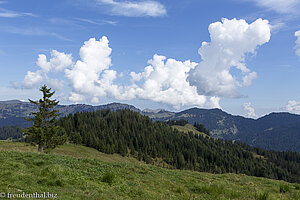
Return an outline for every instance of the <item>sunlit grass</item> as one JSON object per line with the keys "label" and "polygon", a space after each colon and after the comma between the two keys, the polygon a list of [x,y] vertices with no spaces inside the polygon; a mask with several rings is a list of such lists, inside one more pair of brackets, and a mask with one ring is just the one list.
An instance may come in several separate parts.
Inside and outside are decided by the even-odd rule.
{"label": "sunlit grass", "polygon": [[0,142],[0,192],[21,193],[32,193],[36,192],[41,193],[46,192],[57,193],[58,199],[173,199],[284,199],[300,199],[300,195],[299,184],[294,184],[264,178],[252,177],[244,175],[230,174],[216,174],[202,173],[185,170],[171,170],[141,163],[137,161],[116,155],[109,155],[103,154],[93,149],[82,146],[68,144],[57,149],[50,154],[42,154],[36,152],[36,147],[28,146],[21,143],[16,143]]}

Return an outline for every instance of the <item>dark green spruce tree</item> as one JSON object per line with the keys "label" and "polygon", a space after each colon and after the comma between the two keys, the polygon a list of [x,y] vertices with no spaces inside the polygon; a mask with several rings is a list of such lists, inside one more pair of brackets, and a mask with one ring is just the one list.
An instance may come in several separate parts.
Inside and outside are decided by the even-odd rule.
{"label": "dark green spruce tree", "polygon": [[43,98],[38,101],[34,101],[29,99],[30,103],[37,105],[38,109],[38,112],[32,112],[33,117],[24,118],[29,121],[33,121],[33,125],[23,130],[23,134],[27,137],[26,139],[33,144],[38,145],[38,152],[48,152],[58,146],[64,144],[67,138],[66,134],[64,129],[59,126],[55,124],[59,115],[58,110],[54,110],[54,107],[58,105],[59,102],[55,99],[53,100],[49,99],[54,95],[55,91],[51,93],[51,88],[49,88],[45,85],[40,88],[40,90],[43,94]]}

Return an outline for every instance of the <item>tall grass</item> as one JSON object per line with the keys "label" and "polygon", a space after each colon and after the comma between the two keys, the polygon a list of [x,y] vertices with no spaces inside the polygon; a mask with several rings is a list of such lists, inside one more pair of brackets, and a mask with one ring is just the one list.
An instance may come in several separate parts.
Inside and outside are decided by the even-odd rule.
{"label": "tall grass", "polygon": [[[245,175],[229,174],[216,174],[202,173],[185,170],[171,170],[144,164],[139,162],[128,160],[124,162],[114,155],[101,156],[97,151],[90,150],[86,147],[71,145],[65,145],[58,151],[51,154],[41,154],[33,152],[17,152],[18,146],[17,144],[12,151],[6,151],[0,150],[0,192],[20,193],[49,192],[57,194],[58,199],[68,200],[69,199],[85,199],[89,200],[106,199],[143,199],[147,200],[176,199],[235,199],[239,200],[248,199],[268,200],[278,199],[287,200],[300,199],[300,195],[299,184],[292,184],[264,178],[250,177]],[[117,158],[114,162],[110,161]],[[101,161],[102,158],[107,162]]]}

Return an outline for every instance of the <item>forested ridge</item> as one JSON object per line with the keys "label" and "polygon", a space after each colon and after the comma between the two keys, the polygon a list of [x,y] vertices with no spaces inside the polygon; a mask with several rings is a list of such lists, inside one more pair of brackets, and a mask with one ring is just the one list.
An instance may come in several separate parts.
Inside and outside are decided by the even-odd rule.
{"label": "forested ridge", "polygon": [[[146,109],[142,111],[131,105],[116,103],[111,103],[111,104],[95,106],[82,104],[70,105],[59,105],[55,108],[64,116],[78,112],[87,111],[89,112],[98,110],[109,109],[114,110],[125,109],[129,109],[150,117],[154,121],[175,121],[184,120],[193,125],[195,123],[204,124],[206,129],[208,129],[211,137],[229,140],[237,140],[248,144],[266,149],[280,151],[296,151],[300,154],[300,136],[299,132],[300,128],[300,115],[297,115],[289,113],[272,113],[257,119],[246,118],[239,116],[235,116],[218,109],[208,109],[192,108],[177,112],[172,112],[165,110],[160,110],[158,111]],[[30,126],[32,124],[23,118],[28,117],[33,112],[37,112],[37,107],[27,102],[15,101],[0,101],[0,127],[9,126],[19,126],[23,128]],[[7,135],[7,130],[0,130],[0,136],[2,139],[6,139],[10,137],[15,137],[15,133],[11,132],[11,135]]]}
{"label": "forested ridge", "polygon": [[58,121],[58,125],[64,127],[71,141],[75,143],[82,144],[91,147],[108,154],[117,153],[126,156],[133,156],[148,163],[152,163],[159,159],[168,166],[180,169],[189,169],[199,171],[215,173],[238,173],[284,180],[291,182],[300,182],[300,154],[292,152],[281,152],[269,151],[258,148],[251,147],[242,143],[215,139],[192,134],[184,134],[162,122],[154,122],[149,118],[133,111],[125,110],[119,110],[112,112],[109,110],[101,110],[103,111],[75,113],[62,118]]}
{"label": "forested ridge", "polygon": [[0,125],[0,140],[5,140],[10,138],[13,139],[17,139],[22,137],[22,132],[20,127],[16,126],[9,126],[1,127]]}

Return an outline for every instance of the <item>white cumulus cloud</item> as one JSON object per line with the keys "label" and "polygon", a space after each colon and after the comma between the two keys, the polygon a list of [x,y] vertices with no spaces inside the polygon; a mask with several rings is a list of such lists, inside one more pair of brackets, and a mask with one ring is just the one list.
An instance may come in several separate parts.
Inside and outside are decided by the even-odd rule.
{"label": "white cumulus cloud", "polygon": [[300,114],[300,102],[298,102],[295,100],[290,100],[285,107],[287,111],[292,113],[299,114]]}
{"label": "white cumulus cloud", "polygon": [[71,54],[67,54],[61,53],[55,50],[52,50],[51,53],[51,57],[50,61],[47,61],[47,59],[46,55],[42,54],[39,55],[36,64],[46,73],[50,72],[48,71],[59,72],[61,71],[72,64],[72,56]]}
{"label": "white cumulus cloud", "polygon": [[43,78],[41,70],[38,70],[34,72],[30,71],[27,71],[27,72],[22,83],[23,88],[29,89],[34,87],[40,84],[43,80]]}
{"label": "white cumulus cloud", "polygon": [[244,103],[243,106],[244,109],[247,113],[247,117],[252,118],[254,118],[258,116],[255,114],[255,110],[252,106],[250,102],[246,103]]}
{"label": "white cumulus cloud", "polygon": [[69,97],[69,100],[73,102],[77,103],[81,102],[85,100],[85,97],[83,95],[73,92],[72,91]]}
{"label": "white cumulus cloud", "polygon": [[[198,64],[193,62],[187,61],[183,62],[172,59],[167,59],[164,56],[154,55],[152,60],[147,61],[150,65],[145,68],[143,72],[137,74],[133,72],[131,74],[133,82],[142,81],[142,83],[138,85],[134,88],[136,95],[138,98],[151,100],[156,102],[160,102],[170,104],[178,108],[185,105],[192,105],[203,106],[206,102],[206,97],[203,95],[199,95],[195,86],[190,86],[186,79],[190,70],[194,68]],[[219,107],[219,103],[218,99],[212,99],[211,107]]]}
{"label": "white cumulus cloud", "polygon": [[248,74],[243,77],[243,85],[246,86],[250,86],[251,85],[253,80],[257,78],[257,73],[256,72],[252,72]]}
{"label": "white cumulus cloud", "polygon": [[295,32],[295,37],[297,37],[296,44],[296,48],[295,46],[296,50],[296,56],[297,54],[300,58],[300,30],[299,30]]}
{"label": "white cumulus cloud", "polygon": [[165,6],[160,3],[161,2],[147,0],[145,1],[125,1],[105,0],[98,0],[97,2],[100,4],[109,6],[110,8],[110,13],[114,15],[118,15],[132,17],[141,17],[146,16],[157,17],[166,15],[167,12]]}
{"label": "white cumulus cloud", "polygon": [[47,77],[46,79],[47,85],[51,88],[55,90],[61,90],[63,88],[64,82],[63,80],[54,79],[50,78]]}
{"label": "white cumulus cloud", "polygon": [[101,97],[111,97],[120,100],[129,100],[137,98],[142,99],[169,104],[177,108],[187,105],[205,106],[212,107],[220,107],[219,102],[219,98],[213,97],[207,101],[205,95],[199,95],[195,86],[191,86],[187,81],[188,72],[198,64],[188,61],[183,62],[172,59],[167,59],[164,56],[154,55],[152,59],[148,61],[148,65],[141,73],[131,72],[131,84],[127,85],[119,85],[114,83],[118,76],[115,70],[110,69],[111,63],[111,49],[107,38],[104,35],[99,41],[93,38],[84,43],[80,50],[80,58],[71,69],[65,69],[66,76],[69,80],[72,90],[70,101],[78,102],[87,98],[93,103],[97,103]]}
{"label": "white cumulus cloud", "polygon": [[[98,40],[94,38],[91,38],[83,44],[79,51],[80,58],[76,61],[72,61],[72,55],[63,53],[53,50],[49,62],[45,54],[39,55],[36,65],[41,68],[35,72],[27,72],[23,82],[23,87],[30,88],[40,83],[43,81],[55,88],[62,88],[64,81],[49,76],[63,70],[68,83],[71,88],[71,92],[68,99],[73,102],[78,103],[84,101],[95,103],[101,102],[101,98],[110,98],[118,100],[124,100],[141,99],[168,104],[179,110],[183,106],[196,106],[210,108],[220,108],[220,98],[225,97],[230,98],[239,96],[238,89],[241,87],[250,86],[253,80],[257,77],[257,73],[248,69],[245,62],[247,54],[255,54],[256,49],[261,45],[269,41],[270,37],[270,27],[267,20],[259,19],[250,24],[243,20],[231,19],[233,20],[224,19],[220,22],[212,23],[209,27],[211,42],[203,42],[199,52],[202,58],[200,63],[191,62],[190,60],[180,61],[156,54],[148,61],[148,65],[140,72],[129,72],[130,78],[127,84],[116,83],[118,78],[126,76],[112,69],[112,62],[111,57],[112,49],[110,48],[108,38],[104,36]],[[230,70],[234,67],[240,71],[240,77],[234,77]]]}
{"label": "white cumulus cloud", "polygon": [[[118,86],[112,84],[116,77],[116,72],[113,70],[108,70],[111,65],[111,60],[110,55],[112,50],[109,46],[109,42],[107,37],[103,36],[98,42],[94,37],[85,42],[83,46],[80,49],[80,58],[71,69],[66,69],[65,72],[66,76],[69,80],[71,86],[73,90],[73,94],[79,94],[89,96],[94,102],[96,98],[106,96],[112,93],[118,93]],[[77,96],[72,95],[70,99],[72,101],[78,101],[83,98]]]}
{"label": "white cumulus cloud", "polygon": [[63,81],[62,80],[54,79],[48,77],[49,72],[56,74],[71,65],[72,65],[72,58],[71,54],[67,54],[61,53],[55,50],[54,50],[52,51],[51,52],[51,57],[49,61],[47,61],[47,59],[46,55],[42,54],[38,55],[38,58],[36,64],[40,69],[34,72],[28,71],[22,83],[22,87],[28,89],[38,86],[43,82],[44,82],[54,89],[58,90],[62,89],[63,85]]}
{"label": "white cumulus cloud", "polygon": [[[255,50],[261,45],[268,42],[270,39],[270,26],[267,20],[258,19],[249,25],[245,20],[230,19],[222,19],[222,22],[216,22],[209,25],[209,30],[211,42],[203,42],[199,52],[203,60],[193,69],[189,73],[188,80],[190,84],[197,87],[198,93],[207,96],[214,96],[232,98],[240,96],[238,92],[238,87],[247,86],[251,84],[252,80],[256,78],[257,74],[246,67],[245,61],[247,54],[255,54]],[[229,71],[234,67],[241,71],[243,81],[241,84]]]}

